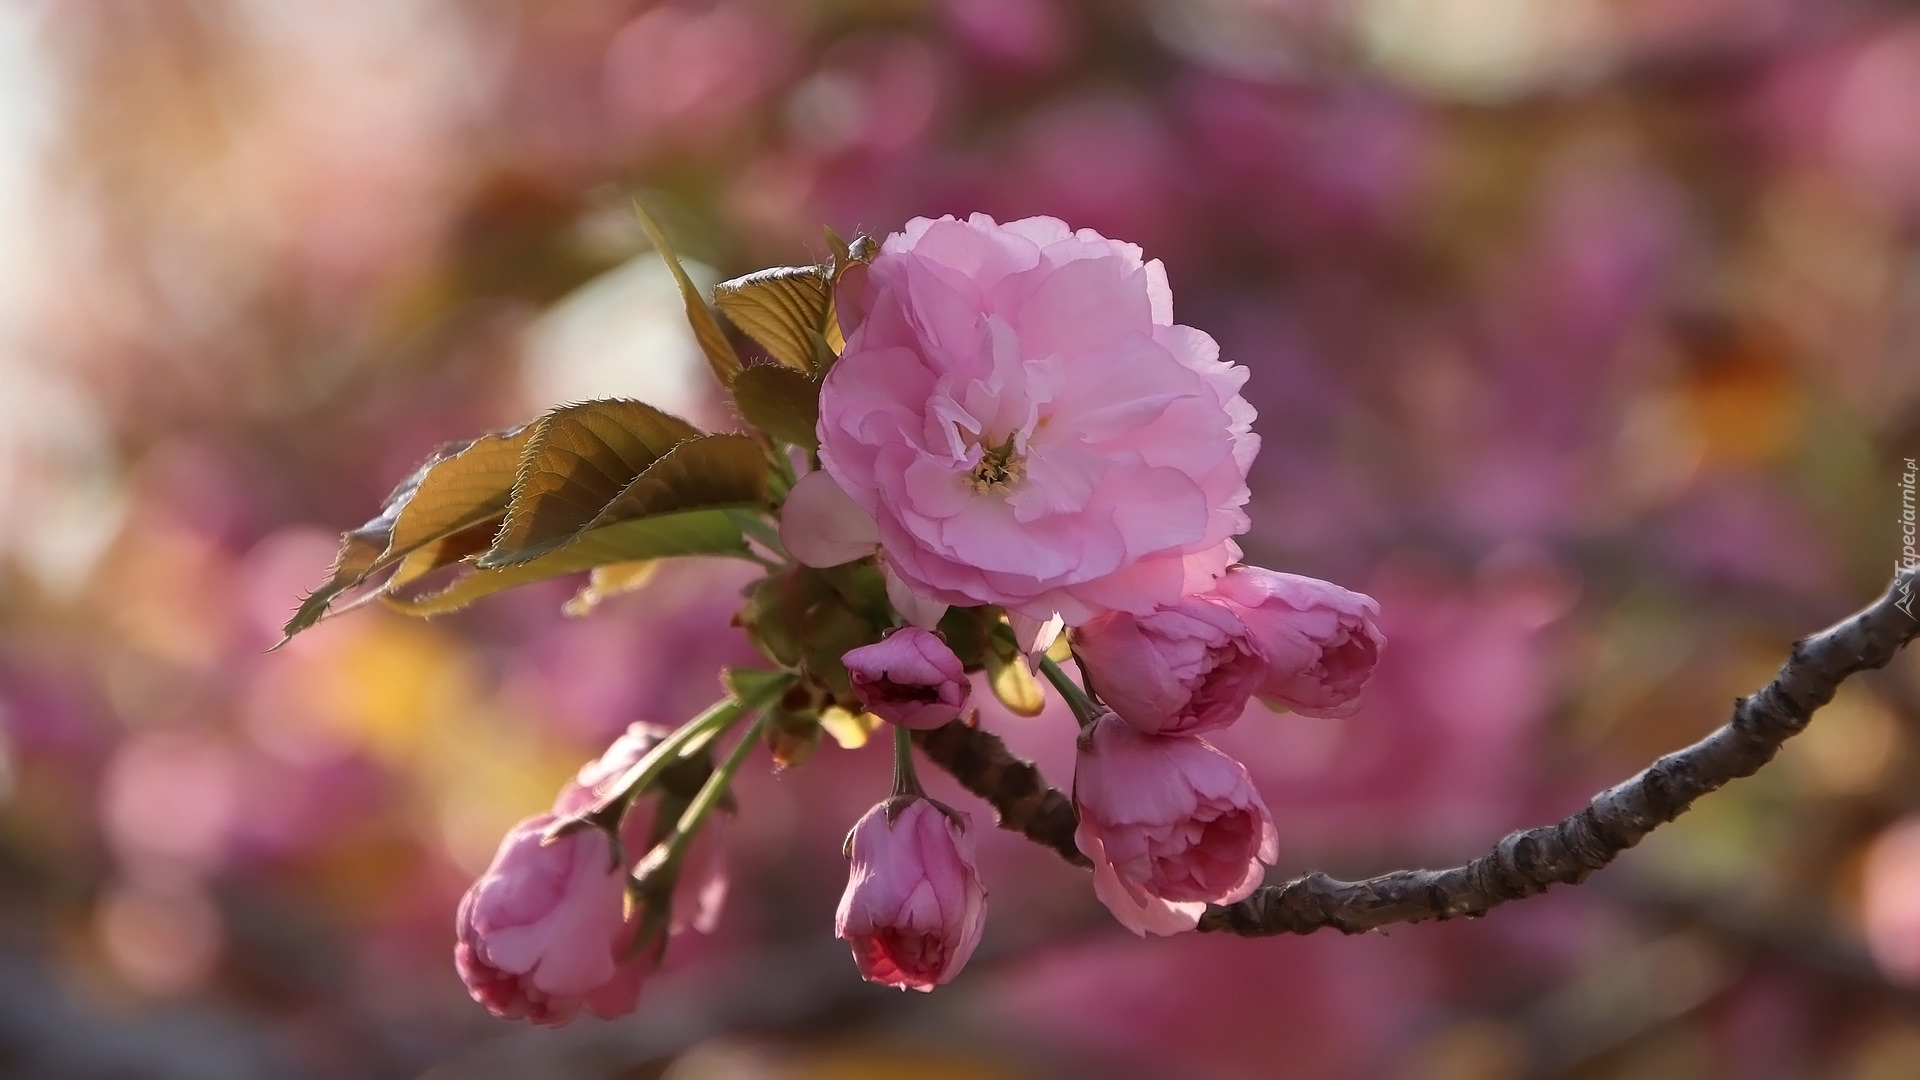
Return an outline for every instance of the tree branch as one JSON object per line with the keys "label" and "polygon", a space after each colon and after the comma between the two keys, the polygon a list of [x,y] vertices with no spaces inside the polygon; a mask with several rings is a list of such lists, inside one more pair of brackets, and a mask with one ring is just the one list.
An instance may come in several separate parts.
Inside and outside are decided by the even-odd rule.
{"label": "tree branch", "polygon": [[[1843,681],[1860,671],[1882,667],[1920,634],[1920,621],[1898,605],[1920,603],[1920,571],[1907,571],[1878,601],[1838,625],[1795,643],[1779,674],[1759,691],[1736,702],[1729,722],[1692,746],[1662,757],[1633,778],[1595,796],[1587,807],[1557,824],[1511,833],[1483,855],[1463,865],[1441,870],[1406,870],[1348,883],[1318,872],[1260,890],[1234,905],[1210,907],[1199,921],[1199,930],[1250,936],[1311,933],[1327,926],[1353,934],[1396,923],[1481,915],[1496,906],[1542,893],[1555,884],[1578,884],[1659,826],[1683,814],[1698,798],[1759,769],[1831,699]],[[1033,765],[1013,756],[995,735],[957,722],[915,737],[929,757],[998,810],[1000,826],[1023,834],[1083,868],[1090,864],[1073,843],[1075,815],[1069,798],[1047,786]]]}
{"label": "tree branch", "polygon": [[1072,864],[1091,870],[1091,862],[1078,849],[1073,838],[1078,819],[1069,796],[1048,786],[1035,765],[1012,754],[998,736],[957,720],[931,731],[915,731],[914,740],[924,754],[976,795],[990,803],[997,811],[996,824],[1050,849]]}

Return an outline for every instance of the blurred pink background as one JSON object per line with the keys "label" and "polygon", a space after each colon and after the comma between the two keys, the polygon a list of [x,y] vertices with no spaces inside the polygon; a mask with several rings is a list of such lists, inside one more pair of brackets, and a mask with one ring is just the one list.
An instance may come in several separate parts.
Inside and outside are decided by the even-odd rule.
{"label": "blurred pink background", "polygon": [[[1209,330],[1250,372],[1261,435],[1249,558],[1375,594],[1390,643],[1364,713],[1348,722],[1250,716],[1219,741],[1253,766],[1282,831],[1281,875],[1462,862],[1509,830],[1545,822],[1714,726],[1808,634],[1878,595],[1900,550],[1898,474],[1920,441],[1920,8],[1893,0],[815,0],[204,3],[19,3],[0,7],[0,1075],[12,1078],[1156,1078],[1913,1077],[1920,1065],[1920,659],[1859,679],[1764,773],[1716,795],[1591,882],[1469,922],[1284,940],[1133,940],[1097,907],[1084,874],[1004,834],[984,842],[991,912],[984,946],[959,981],[926,998],[864,986],[831,929],[845,829],[885,790],[886,753],[823,748],[805,768],[744,781],[730,907],[713,939],[682,939],[635,1017],[547,1031],[494,1020],[468,1000],[450,965],[454,903],[504,831],[632,720],[679,722],[717,696],[716,668],[752,654],[727,624],[742,570],[689,563],[580,620],[560,615],[566,583],[516,592],[430,623],[366,609],[264,652],[349,528],[431,447],[589,396],[632,395],[722,425],[669,281],[626,208],[640,194],[706,280],[824,256],[820,226],[885,233],[913,215],[1046,213],[1141,244],[1168,264],[1180,320]],[[987,721],[1066,784],[1072,728],[1053,714]]]}

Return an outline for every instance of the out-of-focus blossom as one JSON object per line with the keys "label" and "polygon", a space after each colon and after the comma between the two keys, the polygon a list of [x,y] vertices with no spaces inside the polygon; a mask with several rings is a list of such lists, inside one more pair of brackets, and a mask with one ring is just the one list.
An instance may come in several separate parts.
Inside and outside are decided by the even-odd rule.
{"label": "out-of-focus blossom", "polygon": [[684,149],[718,144],[782,76],[790,62],[792,41],[775,6],[733,1],[713,4],[664,3],[643,12],[615,32],[605,48],[604,91],[617,130],[645,149],[671,144]]}
{"label": "out-of-focus blossom", "polygon": [[1910,817],[1885,830],[1868,848],[1862,872],[1861,919],[1866,942],[1877,964],[1890,975],[1904,983],[1920,984],[1920,817]]}
{"label": "out-of-focus blossom", "polygon": [[1095,864],[1095,893],[1121,923],[1136,933],[1171,934],[1193,929],[1207,903],[1231,903],[1251,894],[1278,853],[1277,835],[1268,811],[1245,767],[1196,736],[1158,736],[1141,733],[1114,715],[1099,718],[1081,738],[1074,782],[1074,799],[1080,820],[1075,843]]}
{"label": "out-of-focus blossom", "polygon": [[1205,596],[1193,596],[1141,616],[1118,612],[1099,617],[1075,632],[1075,650],[1103,701],[1131,725],[1148,734],[1191,734],[1233,723],[1264,680],[1268,667],[1242,620],[1225,605]]}
{"label": "out-of-focus blossom", "polygon": [[570,1021],[581,1006],[606,1019],[625,1014],[636,1008],[649,958],[628,953],[636,929],[625,921],[623,903],[627,877],[614,862],[607,836],[597,829],[580,829],[543,844],[543,836],[555,818],[542,814],[520,823],[506,836],[491,866],[462,899],[456,919],[456,968],[474,998],[496,1015],[556,1026]]}
{"label": "out-of-focus blossom", "polygon": [[836,915],[836,936],[849,942],[863,979],[897,988],[927,991],[952,979],[978,946],[984,925],[986,892],[977,873],[968,816],[919,797],[889,800],[874,807],[855,826],[848,839],[850,877]]}
{"label": "out-of-focus blossom", "polygon": [[1259,695],[1309,717],[1339,718],[1352,715],[1359,708],[1360,696],[1373,672],[1385,640],[1376,623],[1379,608],[1372,598],[1321,580],[1248,566],[1235,566],[1218,582],[1218,592],[1245,621],[1269,666]]}
{"label": "out-of-focus blossom", "polygon": [[940,6],[946,21],[958,38],[976,54],[998,66],[1017,69],[1045,69],[1062,61],[1074,46],[1069,19],[1058,0],[948,0]]}
{"label": "out-of-focus blossom", "polygon": [[907,627],[891,632],[879,642],[849,651],[843,658],[854,691],[867,711],[901,727],[929,731],[960,717],[971,690],[962,662],[938,634],[915,627]]}
{"label": "out-of-focus blossom", "polygon": [[[1148,611],[1183,594],[1192,576],[1209,577],[1234,556],[1230,538],[1245,529],[1246,473],[1257,450],[1252,410],[1238,394],[1245,370],[1221,361],[1211,337],[1172,322],[1171,294],[1160,262],[1143,261],[1139,249],[1045,217],[1004,224],[976,214],[966,221],[917,219],[885,242],[862,290],[844,298],[849,344],[823,384],[819,430],[823,469],[873,523],[885,563],[915,594],[943,604],[995,604],[1041,621],[1059,613],[1076,626],[1107,610]],[[846,556],[788,521],[782,532],[797,558],[830,566]],[[795,487],[787,514],[805,514],[804,502],[832,497],[819,482]]]}

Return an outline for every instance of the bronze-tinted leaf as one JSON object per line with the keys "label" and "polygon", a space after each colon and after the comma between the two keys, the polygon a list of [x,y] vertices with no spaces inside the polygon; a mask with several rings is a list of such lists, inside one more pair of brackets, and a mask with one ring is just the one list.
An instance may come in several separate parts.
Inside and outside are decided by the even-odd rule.
{"label": "bronze-tinted leaf", "polygon": [[386,498],[380,515],[342,536],[342,545],[325,582],[305,599],[283,630],[286,639],[318,622],[337,598],[403,557],[416,563],[420,574],[470,553],[462,552],[436,563],[433,557],[415,558],[422,550],[442,547],[443,539],[477,529],[489,536],[504,508],[516,474],[516,462],[531,433],[525,428],[442,445]]}
{"label": "bronze-tinted leaf", "polygon": [[496,515],[466,528],[431,541],[408,553],[382,587],[384,591],[396,590],[437,570],[477,555],[487,550],[500,523],[500,517]]}
{"label": "bronze-tinted leaf", "polygon": [[987,648],[984,659],[991,689],[1002,704],[1017,715],[1025,717],[1037,716],[1044,709],[1045,699],[1043,691],[1024,659],[1019,656],[1007,657],[995,648]]}
{"label": "bronze-tinted leaf", "polygon": [[588,581],[563,607],[564,614],[573,617],[583,616],[593,611],[599,604],[612,597],[638,591],[653,579],[662,564],[657,560],[637,560],[592,567]]}
{"label": "bronze-tinted leaf", "polygon": [[611,564],[694,555],[727,555],[747,558],[749,553],[732,510],[702,509],[625,521],[593,529],[562,548],[529,561],[498,568],[476,568],[441,589],[413,597],[382,595],[382,601],[399,611],[420,617],[458,610],[482,598],[513,587]]}
{"label": "bronze-tinted leaf", "polygon": [[637,401],[614,399],[567,406],[554,410],[537,422],[522,458],[503,525],[480,565],[494,567],[532,559],[569,541],[629,485],[675,445],[700,433],[691,424]]}
{"label": "bronze-tinted leaf", "polygon": [[714,304],[737,326],[755,340],[780,364],[802,371],[812,370],[814,363],[812,335],[826,331],[831,311],[831,266],[794,266],[771,268],[721,283],[714,290]]}
{"label": "bronze-tinted leaf", "polygon": [[521,457],[532,436],[532,424],[511,431],[483,436],[461,449],[452,459],[437,463],[422,475],[412,496],[400,507],[382,561],[392,560],[427,543],[499,517],[506,511]]}
{"label": "bronze-tinted leaf", "polygon": [[588,527],[593,528],[624,520],[700,508],[755,506],[766,502],[768,465],[760,448],[747,436],[732,434],[704,435],[680,442],[654,462],[605,505]]}
{"label": "bronze-tinted leaf", "polygon": [[749,423],[772,438],[811,450],[816,449],[820,386],[819,379],[793,369],[771,365],[757,365],[742,370],[732,384],[732,392],[741,415]]}
{"label": "bronze-tinted leaf", "polygon": [[729,385],[741,367],[741,362],[700,292],[688,276],[658,223],[635,201],[634,209],[649,239],[669,268],[679,286],[688,319],[696,339],[714,374],[723,387]]}

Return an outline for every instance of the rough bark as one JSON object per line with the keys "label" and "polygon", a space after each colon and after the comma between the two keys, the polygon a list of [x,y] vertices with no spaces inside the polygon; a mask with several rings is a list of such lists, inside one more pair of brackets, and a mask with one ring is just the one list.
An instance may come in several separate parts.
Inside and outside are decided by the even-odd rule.
{"label": "rough bark", "polygon": [[[1478,858],[1450,869],[1397,871],[1359,881],[1342,881],[1318,872],[1261,889],[1237,904],[1211,907],[1200,919],[1199,930],[1250,936],[1309,933],[1328,927],[1354,934],[1397,923],[1480,915],[1502,904],[1536,895],[1557,884],[1578,884],[1658,827],[1685,812],[1698,798],[1764,766],[1856,672],[1883,666],[1920,634],[1920,622],[1898,606],[1909,593],[1920,596],[1920,572],[1908,571],[1878,601],[1837,625],[1795,643],[1779,673],[1756,693],[1738,700],[1727,723],[1695,744],[1661,758],[1634,777],[1593,797],[1585,808],[1556,824],[1511,833]],[[1074,845],[1075,814],[1069,797],[1049,787],[1033,765],[1012,755],[996,735],[958,722],[915,736],[926,755],[997,809],[999,826],[1022,834],[1082,868],[1090,864]]]}

